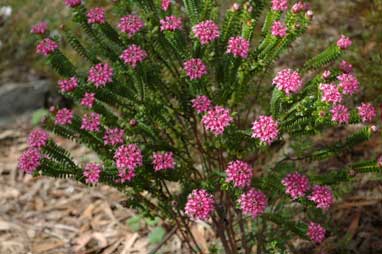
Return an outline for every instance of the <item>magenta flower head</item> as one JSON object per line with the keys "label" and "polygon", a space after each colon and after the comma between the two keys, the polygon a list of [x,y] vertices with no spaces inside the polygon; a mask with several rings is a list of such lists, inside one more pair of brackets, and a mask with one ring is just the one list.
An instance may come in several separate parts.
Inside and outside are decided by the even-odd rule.
{"label": "magenta flower head", "polygon": [[167,11],[169,9],[171,2],[171,0],[162,0],[161,3],[162,10]]}
{"label": "magenta flower head", "polygon": [[335,121],[339,123],[348,123],[350,118],[350,114],[348,109],[346,106],[339,104],[340,105],[335,105],[330,111],[332,114],[332,121]]}
{"label": "magenta flower head", "polygon": [[35,34],[39,34],[40,35],[45,34],[48,28],[48,23],[46,22],[42,22],[35,24],[31,29],[31,33]]}
{"label": "magenta flower head", "polygon": [[119,144],[123,144],[124,142],[125,131],[123,129],[115,128],[110,128],[112,129],[108,129],[105,131],[103,139],[104,139],[104,144],[107,145],[111,145],[113,146]]}
{"label": "magenta flower head", "polygon": [[342,95],[339,91],[337,86],[334,84],[320,84],[319,89],[320,89],[322,93],[321,97],[322,97],[321,101],[326,102],[334,104],[340,103],[342,100]]}
{"label": "magenta flower head", "polygon": [[142,49],[138,46],[134,44],[133,44],[123,51],[123,52],[120,56],[124,63],[131,66],[133,68],[135,68],[136,67],[138,63],[142,62],[146,57],[147,59],[147,54],[145,50]]}
{"label": "magenta flower head", "polygon": [[226,181],[227,182],[233,182],[234,186],[240,188],[242,188],[249,187],[251,183],[251,180],[253,176],[253,168],[247,163],[243,161],[238,160],[229,162],[228,166],[225,171],[227,176]]}
{"label": "magenta flower head", "polygon": [[95,87],[102,87],[106,85],[107,84],[112,82],[113,73],[113,69],[106,63],[100,63],[90,68],[88,75],[88,82],[94,84]]}
{"label": "magenta flower head", "polygon": [[118,27],[122,32],[127,33],[129,37],[132,37],[133,36],[141,30],[144,26],[144,22],[139,16],[135,15],[128,15],[126,16],[121,18],[119,22]]}
{"label": "magenta flower head", "polygon": [[353,71],[353,67],[352,64],[348,63],[348,62],[344,60],[342,61],[341,62],[339,66],[339,69],[344,73],[351,73]]}
{"label": "magenta flower head", "polygon": [[22,154],[19,158],[17,168],[26,173],[31,174],[41,165],[42,154],[38,148],[31,147],[22,153]]}
{"label": "magenta flower head", "polygon": [[317,208],[322,208],[320,209],[326,210],[332,205],[334,201],[334,197],[332,192],[330,188],[326,186],[323,186],[317,185],[313,187],[313,190],[311,194],[308,198],[308,199],[312,201],[316,204]]}
{"label": "magenta flower head", "polygon": [[302,11],[305,11],[306,9],[306,4],[304,2],[300,1],[296,3],[292,6],[291,11],[296,14]]}
{"label": "magenta flower head", "polygon": [[82,119],[81,129],[86,130],[92,132],[96,132],[100,130],[101,118],[100,114],[94,113],[96,112],[92,112],[88,114],[85,114]]}
{"label": "magenta flower head", "polygon": [[307,191],[309,190],[310,186],[308,177],[297,172],[296,172],[288,174],[286,177],[283,178],[282,183],[286,189],[286,193],[290,195],[292,199],[296,199],[304,196]]}
{"label": "magenta flower head", "polygon": [[317,243],[321,243],[325,238],[326,230],[319,224],[312,222],[310,222],[308,226],[308,230],[307,234],[311,240]]}
{"label": "magenta flower head", "polygon": [[81,0],[64,0],[64,3],[68,6],[72,8],[77,6],[80,5],[81,5]]}
{"label": "magenta flower head", "polygon": [[290,69],[285,69],[280,71],[279,71],[276,76],[273,80],[272,82],[279,90],[283,91],[287,94],[285,95],[289,95],[292,93],[296,93],[302,88],[303,84],[300,74],[296,71],[294,71]]}
{"label": "magenta flower head", "polygon": [[171,152],[155,152],[157,153],[153,153],[153,160],[154,170],[157,171],[169,169],[174,169],[175,167],[175,161],[173,157],[173,153]]}
{"label": "magenta flower head", "polygon": [[210,99],[206,96],[205,95],[201,95],[192,100],[192,106],[198,113],[202,113],[207,111],[211,107],[212,103]]}
{"label": "magenta flower head", "polygon": [[51,54],[57,50],[58,48],[58,44],[53,40],[49,38],[45,38],[37,45],[36,49],[36,53],[45,56],[47,56]]}
{"label": "magenta flower head", "polygon": [[59,109],[55,117],[55,124],[58,125],[67,125],[72,123],[73,115],[73,111],[69,109],[65,108]]}
{"label": "magenta flower head", "polygon": [[338,87],[342,88],[342,92],[345,94],[347,94],[351,95],[359,91],[360,87],[359,86],[359,82],[356,77],[352,74],[348,74],[344,73],[337,77],[337,78],[340,82]]}
{"label": "magenta flower head", "polygon": [[256,138],[260,139],[260,141],[268,144],[269,145],[278,138],[279,132],[278,128],[279,126],[278,122],[271,117],[273,116],[259,116],[257,120],[253,122],[252,131],[252,138]]}
{"label": "magenta flower head", "polygon": [[131,144],[127,145],[123,145],[119,147],[116,151],[114,155],[114,159],[116,163],[116,166],[119,172],[119,176],[120,176],[122,182],[129,181],[133,180],[132,179],[135,175],[135,169],[143,165],[143,158],[142,153],[138,146],[134,144]]}
{"label": "magenta flower head", "polygon": [[287,32],[287,27],[280,21],[275,21],[272,26],[272,35],[278,37],[282,38],[286,36]]}
{"label": "magenta flower head", "polygon": [[249,48],[250,44],[249,41],[240,36],[236,36],[238,37],[231,37],[228,42],[228,45],[226,53],[232,54],[232,55],[236,57],[247,58],[248,56]]}
{"label": "magenta flower head", "polygon": [[184,62],[184,70],[185,70],[188,77],[192,80],[196,79],[200,79],[203,75],[207,74],[207,68],[206,66],[201,59],[197,58],[194,58]]}
{"label": "magenta flower head", "polygon": [[74,90],[78,85],[78,79],[76,77],[72,77],[69,79],[63,80],[59,80],[58,83],[59,89],[60,87],[61,92],[65,93],[66,92],[70,92]]}
{"label": "magenta flower head", "polygon": [[182,20],[180,17],[172,16],[168,16],[163,19],[160,20],[160,30],[162,31],[166,31],[164,30],[170,31],[181,30],[182,28]]}
{"label": "magenta flower head", "polygon": [[288,1],[286,0],[272,0],[272,10],[277,11],[284,11],[288,9]]}
{"label": "magenta flower head", "polygon": [[213,21],[211,20],[207,20],[193,26],[192,30],[195,36],[195,37],[199,39],[201,44],[204,45],[209,43],[219,38],[220,34],[219,28],[217,24]]}
{"label": "magenta flower head", "polygon": [[46,145],[47,142],[49,138],[49,134],[44,130],[39,128],[37,128],[30,133],[27,140],[29,147],[40,148]]}
{"label": "magenta flower head", "polygon": [[103,8],[99,7],[95,7],[95,8],[90,9],[87,14],[88,23],[91,24],[104,24],[105,22],[105,11]]}
{"label": "magenta flower head", "polygon": [[88,183],[95,184],[93,183],[98,183],[102,170],[102,165],[100,165],[96,163],[90,163],[86,164],[84,169],[83,174],[85,178],[85,182]]}
{"label": "magenta flower head", "polygon": [[91,108],[93,107],[95,100],[95,93],[90,93],[86,92],[81,100],[80,104],[85,107],[90,109]]}
{"label": "magenta flower head", "polygon": [[207,220],[211,215],[214,210],[215,202],[213,196],[205,190],[203,189],[195,189],[188,195],[188,199],[186,204],[185,207],[185,212],[191,219],[196,220]]}
{"label": "magenta flower head", "polygon": [[230,124],[233,120],[231,116],[230,115],[230,111],[220,106],[216,106],[211,109],[204,115],[202,119],[202,123],[206,129],[210,131],[216,136],[223,134],[225,128],[230,125]]}
{"label": "magenta flower head", "polygon": [[344,36],[346,35],[341,35],[337,42],[337,46],[341,49],[344,50],[351,46],[352,44],[352,42],[349,37]]}
{"label": "magenta flower head", "polygon": [[264,212],[268,204],[267,198],[264,193],[254,188],[253,188],[248,191],[248,192],[244,193],[239,197],[238,202],[244,215],[248,215],[253,217],[255,219]]}
{"label": "magenta flower head", "polygon": [[376,117],[377,113],[375,108],[372,104],[368,103],[362,103],[361,105],[357,107],[359,116],[361,117],[363,123],[364,122],[372,122],[375,117]]}

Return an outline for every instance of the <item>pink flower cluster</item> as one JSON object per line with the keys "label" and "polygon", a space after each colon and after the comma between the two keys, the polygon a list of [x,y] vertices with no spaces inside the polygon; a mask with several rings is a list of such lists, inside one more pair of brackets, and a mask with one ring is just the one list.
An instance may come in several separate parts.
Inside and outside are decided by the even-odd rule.
{"label": "pink flower cluster", "polygon": [[19,158],[17,168],[26,173],[31,174],[38,168],[41,164],[42,155],[39,149],[32,147],[22,153],[22,154]]}
{"label": "pink flower cluster", "polygon": [[210,216],[214,210],[215,202],[213,196],[205,190],[203,189],[197,189],[192,191],[193,192],[189,194],[185,208],[185,213],[191,218],[195,220],[207,220]]}
{"label": "pink flower cluster", "polygon": [[80,104],[85,107],[89,108],[89,109],[93,107],[95,100],[95,93],[90,93],[86,92],[81,100]]}
{"label": "pink flower cluster", "polygon": [[231,116],[230,115],[230,111],[220,106],[216,106],[211,109],[207,111],[207,112],[202,118],[202,123],[205,127],[206,129],[210,131],[216,136],[223,134],[225,128],[230,125],[230,124],[233,120]]}
{"label": "pink flower cluster", "polygon": [[344,60],[342,61],[341,62],[339,66],[339,69],[344,73],[351,73],[353,71],[353,67],[352,64],[348,63],[348,62]]}
{"label": "pink flower cluster", "polygon": [[252,131],[252,138],[256,138],[260,139],[260,141],[268,144],[269,145],[275,140],[278,138],[279,133],[278,126],[278,122],[273,119],[272,116],[259,116],[257,120],[253,122]]}
{"label": "pink flower cluster", "polygon": [[313,190],[311,194],[308,198],[308,199],[312,201],[316,204],[317,208],[322,208],[320,209],[326,210],[332,205],[334,201],[334,197],[332,192],[330,188],[326,186],[321,186],[317,185],[313,187]]}
{"label": "pink flower cluster", "polygon": [[284,91],[288,96],[292,93],[296,93],[302,88],[303,84],[301,77],[297,71],[294,71],[290,69],[286,69],[279,71],[276,76],[273,80],[272,82],[279,90]]}
{"label": "pink flower cluster", "polygon": [[206,96],[205,95],[201,95],[192,100],[192,106],[198,113],[202,113],[205,112],[211,107],[212,103],[210,99]]}
{"label": "pink flower cluster", "polygon": [[67,125],[72,123],[73,115],[73,111],[69,109],[65,108],[63,108],[57,111],[55,118],[55,124],[58,125]]}
{"label": "pink flower cluster", "polygon": [[248,56],[249,48],[250,44],[249,41],[240,36],[236,36],[238,37],[231,37],[228,42],[228,45],[226,53],[228,53],[233,55],[236,57],[247,58]]}
{"label": "pink flower cluster", "polygon": [[193,26],[192,30],[196,38],[197,37],[200,41],[202,45],[207,44],[213,41],[218,38],[219,38],[220,34],[219,28],[217,24],[213,21],[211,20],[207,20]]}
{"label": "pink flower cluster", "polygon": [[169,9],[171,2],[171,0],[162,0],[161,4],[162,10],[167,11]]}
{"label": "pink flower cluster", "polygon": [[144,22],[139,16],[135,15],[128,15],[126,16],[121,18],[119,22],[118,27],[122,32],[127,33],[129,37],[131,37],[140,31],[144,26]]}
{"label": "pink flower cluster", "polygon": [[29,147],[40,148],[46,145],[47,141],[48,141],[49,137],[48,133],[44,130],[39,128],[37,128],[30,133],[27,140]]}
{"label": "pink flower cluster", "polygon": [[286,36],[287,32],[287,27],[280,21],[275,21],[272,26],[272,35],[281,38]]}
{"label": "pink flower cluster", "polygon": [[46,33],[46,32],[48,28],[48,23],[46,22],[42,22],[35,24],[31,29],[31,33],[38,34],[42,35],[42,34]]}
{"label": "pink flower cluster", "polygon": [[337,46],[341,49],[344,50],[351,46],[352,44],[352,42],[349,37],[344,36],[346,35],[341,35],[337,42]]}
{"label": "pink flower cluster", "polygon": [[272,0],[272,10],[277,11],[284,11],[288,9],[288,1],[286,0]]}
{"label": "pink flower cluster", "polygon": [[36,49],[36,53],[41,55],[46,56],[52,53],[58,49],[58,44],[53,40],[49,38],[46,38],[40,42],[37,46]]}
{"label": "pink flower cluster", "polygon": [[375,108],[372,104],[368,103],[362,103],[361,105],[357,107],[359,116],[361,117],[362,122],[372,122],[375,117],[376,117],[377,113]]}
{"label": "pink flower cluster", "polygon": [[121,182],[131,181],[134,178],[135,174],[135,169],[143,165],[143,160],[142,153],[138,146],[134,144],[131,144],[127,145],[123,145],[119,147],[116,151],[114,155],[115,163],[116,161],[116,166],[119,172],[119,175]]}
{"label": "pink flower cluster", "polygon": [[239,197],[238,202],[243,212],[243,214],[252,216],[255,219],[264,212],[268,204],[268,203],[267,199],[264,193],[252,187],[249,191],[243,194]]}
{"label": "pink flower cluster", "polygon": [[184,69],[186,72],[186,73],[191,80],[198,79],[200,79],[203,75],[207,74],[207,68],[206,66],[201,59],[197,58],[194,58],[184,62]]}
{"label": "pink flower cluster", "polygon": [[282,183],[285,187],[286,189],[286,193],[290,195],[292,199],[296,199],[304,196],[307,191],[309,190],[310,186],[309,180],[307,176],[297,173],[299,172],[289,173],[286,177],[283,178]]}
{"label": "pink flower cluster", "polygon": [[350,114],[348,109],[346,106],[340,104],[333,106],[333,107],[330,111],[332,114],[332,121],[335,121],[339,123],[348,123],[350,118]]}
{"label": "pink flower cluster", "polygon": [[304,11],[308,9],[309,9],[309,8],[308,4],[305,3],[301,1],[300,1],[296,3],[292,6],[291,11],[296,14],[302,11]]}
{"label": "pink flower cluster", "polygon": [[88,82],[94,84],[95,87],[102,87],[106,85],[107,83],[111,83],[112,81],[113,74],[113,70],[111,66],[110,66],[106,63],[100,63],[90,68],[88,75]]}
{"label": "pink flower cluster", "polygon": [[61,91],[61,92],[65,93],[66,92],[70,92],[74,90],[78,85],[78,79],[75,77],[71,77],[70,79],[64,80],[60,80],[58,81],[58,85]]}
{"label": "pink flower cluster", "polygon": [[174,169],[175,167],[175,161],[173,157],[173,153],[171,152],[155,152],[157,153],[153,153],[153,160],[154,170],[157,171],[169,169]]}
{"label": "pink flower cluster", "polygon": [[229,162],[229,163],[225,171],[227,176],[226,181],[229,182],[233,182],[234,186],[240,188],[244,188],[250,186],[252,177],[253,177],[253,168],[247,163],[243,161],[237,160]]}
{"label": "pink flower cluster", "polygon": [[181,30],[182,28],[182,20],[180,17],[172,16],[168,16],[163,19],[160,20],[160,30],[163,31],[167,30],[170,31]]}
{"label": "pink flower cluster", "polygon": [[101,118],[100,114],[94,113],[96,112],[92,112],[88,114],[85,114],[82,119],[81,129],[86,130],[92,132],[97,132],[100,130]]}
{"label": "pink flower cluster", "polygon": [[105,11],[104,9],[99,7],[95,7],[95,8],[90,9],[87,14],[88,23],[91,24],[104,24],[105,22]]}
{"label": "pink flower cluster", "polygon": [[359,91],[359,82],[356,77],[352,74],[350,74],[344,73],[337,77],[337,78],[340,82],[338,87],[342,88],[342,92],[345,94],[347,94],[351,95]]}
{"label": "pink flower cluster", "polygon": [[128,47],[128,48],[124,50],[120,57],[123,61],[124,63],[129,65],[133,68],[135,68],[137,64],[143,61],[147,56],[147,55],[146,51],[142,49],[138,46],[134,44],[133,44]]}
{"label": "pink flower cluster", "polygon": [[87,183],[91,183],[93,184],[98,182],[101,174],[102,168],[102,166],[96,163],[90,163],[86,164],[84,169],[83,174],[85,178],[85,182]]}
{"label": "pink flower cluster", "polygon": [[342,100],[342,95],[339,91],[337,86],[334,84],[321,84],[320,87],[319,87],[322,93],[322,101],[334,104],[340,103]]}
{"label": "pink flower cluster", "polygon": [[72,8],[77,6],[80,5],[82,0],[64,0],[64,1],[67,6],[72,7]]}
{"label": "pink flower cluster", "polygon": [[308,231],[307,233],[310,239],[313,241],[317,243],[321,243],[325,238],[326,230],[320,225],[316,223],[312,222],[310,222],[308,226]]}
{"label": "pink flower cluster", "polygon": [[122,144],[124,143],[124,139],[125,133],[123,129],[115,128],[110,128],[112,129],[107,129],[104,134],[103,140],[105,145],[111,145],[113,146],[118,144]]}

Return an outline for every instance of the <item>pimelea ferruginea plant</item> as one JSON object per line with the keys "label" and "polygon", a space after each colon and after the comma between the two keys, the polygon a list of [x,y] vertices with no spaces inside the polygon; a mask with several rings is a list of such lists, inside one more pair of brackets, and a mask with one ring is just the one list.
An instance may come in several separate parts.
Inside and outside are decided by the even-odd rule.
{"label": "pimelea ferruginea plant", "polygon": [[[321,174],[311,169],[316,161],[323,161],[346,152],[355,145],[369,139],[376,130],[376,110],[370,103],[364,102],[355,105],[351,102],[362,90],[350,64],[340,58],[351,45],[351,40],[343,35],[324,51],[315,56],[310,56],[303,65],[288,65],[273,72],[274,63],[309,26],[314,14],[307,3],[283,0],[255,0],[236,3],[228,10],[220,10],[217,0],[186,0],[182,2],[145,0],[139,1],[114,1],[113,12],[106,11],[103,7],[87,8],[82,0],[64,0],[65,4],[73,10],[73,20],[85,33],[83,41],[67,29],[63,28],[62,36],[87,63],[73,63],[60,50],[58,38],[45,37],[48,27],[46,23],[41,23],[31,29],[40,39],[36,49],[62,78],[58,82],[59,91],[78,105],[73,108],[53,108],[42,124],[42,129],[36,129],[28,137],[29,148],[20,157],[18,168],[30,174],[73,178],[85,184],[108,184],[126,194],[128,204],[146,216],[159,217],[174,226],[190,252],[202,252],[190,229],[193,222],[201,220],[211,225],[219,240],[210,249],[220,249],[227,253],[250,253],[255,249],[260,253],[269,253],[269,247],[288,250],[289,240],[299,237],[318,245],[330,234],[332,226],[329,222],[327,212],[335,201],[335,185],[354,177],[355,173],[380,171],[381,160],[360,161]],[[335,140],[323,147],[312,144],[300,153],[290,148],[294,140],[319,134],[328,129],[357,123],[361,128],[342,140]],[[61,136],[87,146],[98,155],[99,160],[82,164],[62,147],[58,146],[48,132]],[[118,15],[119,22],[108,21],[108,17]],[[264,22],[260,22],[262,13],[266,16]],[[268,73],[274,76],[266,82]]]}

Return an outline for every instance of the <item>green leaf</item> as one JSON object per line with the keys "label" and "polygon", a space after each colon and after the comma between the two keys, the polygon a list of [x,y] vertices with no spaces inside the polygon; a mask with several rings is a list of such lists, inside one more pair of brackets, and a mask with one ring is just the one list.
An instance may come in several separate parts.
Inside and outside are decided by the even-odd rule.
{"label": "green leaf", "polygon": [[45,109],[39,109],[33,112],[31,121],[32,125],[36,126],[36,125],[40,124],[42,119],[47,115],[48,115],[49,111]]}
{"label": "green leaf", "polygon": [[137,215],[138,216],[134,216],[127,220],[127,223],[130,229],[134,232],[135,232],[139,231],[142,227],[142,222],[141,224],[142,219],[141,216]]}
{"label": "green leaf", "polygon": [[162,227],[155,227],[148,236],[149,241],[151,244],[155,244],[161,242],[161,241],[164,237],[166,232],[164,228]]}

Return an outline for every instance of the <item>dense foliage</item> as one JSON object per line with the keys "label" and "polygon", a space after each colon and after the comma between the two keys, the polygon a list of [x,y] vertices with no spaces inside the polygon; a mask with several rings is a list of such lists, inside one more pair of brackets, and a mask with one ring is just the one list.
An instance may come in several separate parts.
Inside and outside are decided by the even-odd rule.
{"label": "dense foliage", "polygon": [[[301,2],[289,3],[285,0],[253,0],[235,4],[228,10],[221,10],[216,0],[185,0],[181,3],[162,0],[116,1],[111,11],[98,7],[87,9],[81,0],[65,0],[66,5],[72,8],[74,21],[82,30],[87,40],[63,26],[61,35],[88,64],[77,65],[61,52],[58,43],[59,37],[46,37],[48,23],[38,23],[31,31],[41,37],[36,49],[62,78],[58,83],[60,92],[78,105],[74,108],[52,108],[50,114],[43,120],[42,127],[50,132],[87,146],[98,155],[99,161],[82,164],[63,148],[57,145],[44,129],[35,129],[28,138],[29,149],[19,159],[19,168],[28,173],[58,177],[69,177],[90,185],[100,183],[118,188],[128,199],[127,204],[149,217],[158,217],[175,226],[191,253],[201,251],[190,229],[191,221],[202,220],[212,225],[220,242],[211,247],[211,251],[223,250],[227,253],[250,253],[254,246],[258,253],[283,253],[294,250],[289,241],[296,237],[308,239],[317,244],[321,243],[330,232],[330,220],[325,214],[334,202],[333,190],[337,184],[349,180],[358,173],[381,171],[377,160],[355,162],[343,168],[323,174],[311,170],[317,161],[323,161],[348,151],[356,145],[369,139],[378,129],[373,123],[377,113],[373,105],[367,102],[350,109],[351,97],[360,93],[360,85],[349,63],[339,60],[352,43],[350,39],[343,35],[323,52],[306,60],[302,66],[292,66],[276,71],[272,82],[264,82],[264,77],[273,71],[275,62],[308,27],[314,15],[308,4]],[[359,126],[359,130],[342,140],[333,140],[332,144],[318,148],[312,143],[302,151],[291,147],[294,140],[316,135],[328,129],[352,124]],[[121,16],[117,25],[109,23],[106,15]]]}

